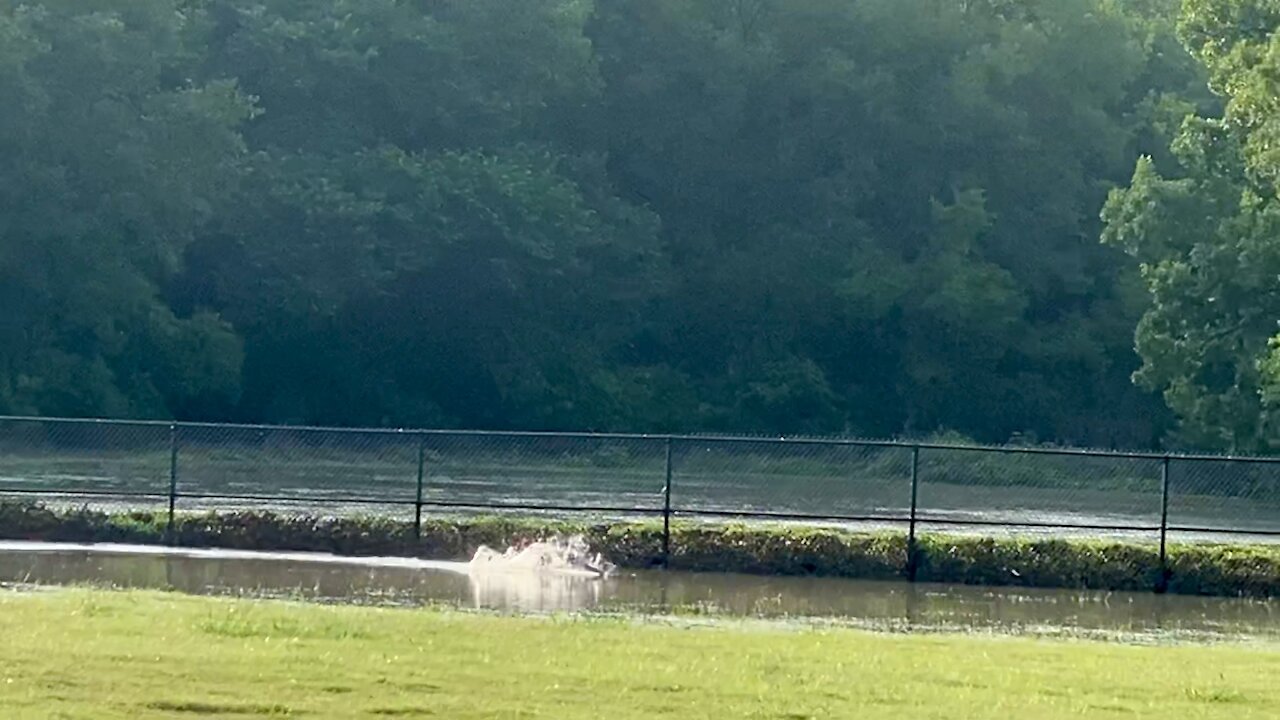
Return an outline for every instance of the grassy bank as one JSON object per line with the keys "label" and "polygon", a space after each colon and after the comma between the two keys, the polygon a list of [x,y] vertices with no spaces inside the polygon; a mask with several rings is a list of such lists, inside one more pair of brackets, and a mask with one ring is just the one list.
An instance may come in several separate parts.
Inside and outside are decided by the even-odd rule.
{"label": "grassy bank", "polygon": [[[315,551],[354,555],[396,555],[446,559],[468,559],[479,544],[501,547],[558,532],[584,532],[596,549],[625,568],[654,567],[662,562],[662,527],[656,523],[589,524],[511,517],[428,519],[417,538],[412,523],[377,517],[330,518],[260,512],[178,514],[174,530],[174,541],[186,546]],[[919,538],[915,554],[916,579],[930,582],[1149,591],[1161,584],[1162,570],[1155,546],[1103,541],[990,539],[931,535]],[[741,572],[758,574],[839,576],[872,579],[903,579],[908,573],[908,543],[901,533],[863,534],[824,529],[750,525],[675,524],[672,529],[670,564],[673,569]],[[1280,597],[1280,546],[1171,545],[1169,553],[1167,588],[1170,593]],[[0,538],[61,541],[164,543],[167,521],[163,514],[144,512],[111,514],[86,510],[60,511],[29,503],[0,502]]]}
{"label": "grassy bank", "polygon": [[75,591],[0,594],[0,705],[15,720],[52,718],[295,717],[322,718],[434,717],[467,718],[527,717],[636,719],[658,717],[703,718],[949,718],[1031,717],[1044,720],[1117,714],[1142,718],[1272,718],[1280,714],[1280,654],[1274,646],[1126,646],[1102,643],[959,636],[895,636],[843,630],[784,630],[726,626],[693,630],[615,620],[553,620],[203,598],[153,593]]}

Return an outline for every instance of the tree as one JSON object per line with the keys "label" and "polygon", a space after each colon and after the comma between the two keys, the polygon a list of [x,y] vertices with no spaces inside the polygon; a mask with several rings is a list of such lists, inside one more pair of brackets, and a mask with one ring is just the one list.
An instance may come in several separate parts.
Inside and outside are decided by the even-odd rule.
{"label": "tree", "polygon": [[1197,89],[1204,73],[1173,37],[1170,0],[523,0],[0,0],[0,153],[0,301],[0,412],[136,415],[336,424],[455,425],[492,428],[918,434],[949,428],[986,441],[1033,436],[1068,442],[1147,445],[1168,421],[1155,394],[1132,386],[1134,327],[1146,301],[1137,266],[1122,250],[1139,230],[1103,246],[1098,207],[1144,152],[1160,177],[1182,166],[1169,144],[1186,112],[1212,113]]}
{"label": "tree", "polygon": [[1280,440],[1274,422],[1277,363],[1272,342],[1280,312],[1280,209],[1276,198],[1277,156],[1273,148],[1280,98],[1271,79],[1277,72],[1275,31],[1280,25],[1280,10],[1268,3],[1207,0],[1186,2],[1179,28],[1188,49],[1208,68],[1212,88],[1226,100],[1220,117],[1188,117],[1172,147],[1177,166],[1162,174],[1149,159],[1140,160],[1129,187],[1112,193],[1105,210],[1105,241],[1121,247],[1139,260],[1152,304],[1137,328],[1136,343],[1144,363],[1135,379],[1160,392],[1181,421],[1181,441],[1195,446],[1237,451],[1272,451]]}
{"label": "tree", "polygon": [[184,248],[237,178],[237,162],[245,150],[236,129],[254,110],[233,82],[189,83],[189,48],[183,43],[188,20],[171,0],[68,2],[0,3],[0,90],[6,102],[0,119],[0,293],[5,311],[0,322],[0,411],[28,413],[166,416],[194,408],[229,408],[237,400],[241,346],[229,327],[212,313],[175,317],[158,295],[159,286],[176,270]]}
{"label": "tree", "polygon": [[[1146,444],[1162,424],[1158,403],[1128,385],[1136,364],[1130,335],[1141,308],[1132,290],[1134,271],[1117,251],[1097,245],[1097,211],[1111,182],[1123,180],[1136,153],[1165,139],[1160,128],[1172,99],[1200,75],[1170,39],[1172,28],[1155,7],[1130,11],[1113,3],[1024,1],[955,3],[810,0],[795,3],[667,2],[633,3],[602,0],[589,30],[601,61],[611,171],[623,196],[647,202],[660,216],[676,277],[655,357],[679,358],[678,368],[703,389],[707,422],[718,427],[845,430],[882,435],[952,426],[991,441],[1021,431],[1078,442]],[[792,410],[745,415],[735,396],[770,373],[771,362],[784,357],[807,358],[813,371],[792,375],[827,389],[839,413],[797,418]]]}
{"label": "tree", "polygon": [[258,99],[263,113],[244,129],[255,156],[236,207],[189,250],[187,273],[174,286],[174,300],[182,309],[217,308],[235,323],[247,341],[245,417],[305,422],[443,424],[491,427],[588,427],[627,419],[608,395],[616,384],[608,356],[651,284],[656,218],[611,196],[609,181],[581,134],[581,108],[599,90],[590,44],[581,33],[588,6],[575,1],[432,3],[395,1],[314,3],[282,1],[269,3],[210,2],[212,46],[205,72],[234,76]]}

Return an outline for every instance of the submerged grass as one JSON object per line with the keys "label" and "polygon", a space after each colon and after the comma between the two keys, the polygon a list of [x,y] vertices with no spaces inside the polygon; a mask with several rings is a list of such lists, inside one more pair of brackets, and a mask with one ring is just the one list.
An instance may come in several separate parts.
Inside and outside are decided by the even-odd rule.
{"label": "submerged grass", "polygon": [[[1162,569],[1157,546],[1114,541],[1000,539],[927,535],[917,539],[914,561],[917,580],[945,583],[1147,591],[1160,587],[1181,594],[1265,597],[1280,597],[1280,546],[1192,544],[1170,546],[1167,567]],[[594,548],[625,568],[653,567],[662,563],[662,528],[658,522],[584,523],[517,517],[430,518],[424,521],[419,538],[412,523],[385,517],[322,517],[259,511],[177,515],[173,541],[184,546],[269,550],[315,551],[351,555],[394,555],[466,560],[480,544],[499,547],[560,532],[584,532]],[[858,533],[822,528],[731,524],[717,525],[677,523],[672,527],[670,564],[673,569],[783,575],[814,575],[874,579],[903,579],[908,573],[908,542],[902,533]],[[152,512],[107,513],[89,510],[56,510],[36,504],[0,501],[0,538],[82,542],[166,542],[166,516]]]}
{"label": "submerged grass", "polygon": [[54,593],[0,595],[0,711],[13,720],[44,718],[304,717],[309,718],[432,717],[466,719],[519,717],[635,719],[648,718],[945,718],[953,720],[1000,717],[1057,718],[1104,717],[1227,719],[1270,718],[1280,716],[1280,648],[1271,645],[1147,646],[954,635],[928,636],[874,634],[850,630],[727,626],[693,629],[621,620],[505,617],[435,611],[316,606],[282,602],[199,598],[159,593],[71,590]]}

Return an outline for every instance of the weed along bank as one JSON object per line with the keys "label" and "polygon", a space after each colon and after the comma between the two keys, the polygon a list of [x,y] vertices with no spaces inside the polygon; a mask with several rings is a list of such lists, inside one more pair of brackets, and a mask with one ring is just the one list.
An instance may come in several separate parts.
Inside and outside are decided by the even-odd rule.
{"label": "weed along bank", "polygon": [[995,539],[978,536],[921,535],[912,555],[907,536],[899,532],[859,533],[835,529],[739,524],[672,523],[666,536],[661,522],[576,523],[569,521],[510,517],[426,518],[421,524],[382,517],[329,517],[261,511],[178,513],[171,527],[165,512],[61,510],[29,502],[0,502],[0,538],[72,542],[120,542],[261,550],[315,551],[343,555],[386,555],[458,560],[470,558],[479,546],[507,547],[558,534],[583,533],[591,548],[622,568],[669,567],[676,570],[730,572],[766,575],[808,575],[883,580],[913,579],[922,582],[1166,592],[1199,595],[1274,597],[1280,595],[1280,548],[1266,545],[1171,544],[1167,549],[1163,569],[1158,545],[1105,540]]}

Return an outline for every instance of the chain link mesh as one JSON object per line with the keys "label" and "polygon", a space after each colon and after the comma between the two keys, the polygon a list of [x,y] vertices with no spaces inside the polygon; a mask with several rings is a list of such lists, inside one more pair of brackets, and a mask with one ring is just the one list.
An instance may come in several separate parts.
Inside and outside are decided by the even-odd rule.
{"label": "chain link mesh", "polygon": [[957,527],[981,528],[984,533],[1001,532],[1008,534],[1100,534],[1155,539],[1161,515],[1161,472],[1158,460],[1095,455],[1023,453],[986,449],[923,448],[920,457],[919,515],[927,530],[953,530]]}
{"label": "chain link mesh", "polygon": [[1213,459],[1184,460],[1175,458],[1169,464],[1169,522],[1172,537],[1181,540],[1196,539],[1215,530],[1229,529],[1239,532],[1264,532],[1280,530],[1280,463],[1252,462],[1241,460]]}
{"label": "chain link mesh", "polygon": [[[0,496],[119,509],[150,509],[167,505],[173,471],[178,509],[295,509],[328,514],[377,513],[411,517],[419,500],[427,512],[589,513],[610,518],[662,515],[670,451],[670,508],[678,516],[712,518],[732,516],[831,523],[860,527],[904,527],[911,515],[913,447],[896,444],[754,439],[374,430],[346,430],[0,418]],[[1162,458],[1086,452],[1045,453],[1003,448],[922,447],[918,451],[918,531],[1110,536],[1157,540],[1162,517]],[[1169,461],[1168,525],[1171,537],[1224,539],[1235,533],[1280,537],[1280,463],[1256,459],[1172,457]]]}
{"label": "chain link mesh", "polygon": [[416,501],[418,438],[410,433],[390,431],[349,431],[279,428],[254,428],[211,426],[181,426],[177,434],[177,485],[183,509],[200,509],[224,507],[260,507],[263,502],[283,502],[295,507],[327,512],[412,512],[403,507]]}
{"label": "chain link mesh", "polygon": [[534,436],[509,434],[433,433],[426,436],[424,501],[432,505],[446,507],[523,507],[552,510],[584,509],[607,514],[662,511],[665,476],[665,444],[662,439],[626,438],[619,439],[572,436]]}
{"label": "chain link mesh", "polygon": [[108,507],[150,508],[164,503],[168,492],[170,464],[170,428],[162,424],[81,422],[77,423],[53,423],[41,421],[0,419],[0,494],[31,499],[38,497],[47,504]]}
{"label": "chain link mesh", "polygon": [[910,503],[910,448],[842,444],[681,439],[673,441],[673,508],[680,512],[742,514],[752,513],[869,521],[908,518]]}

